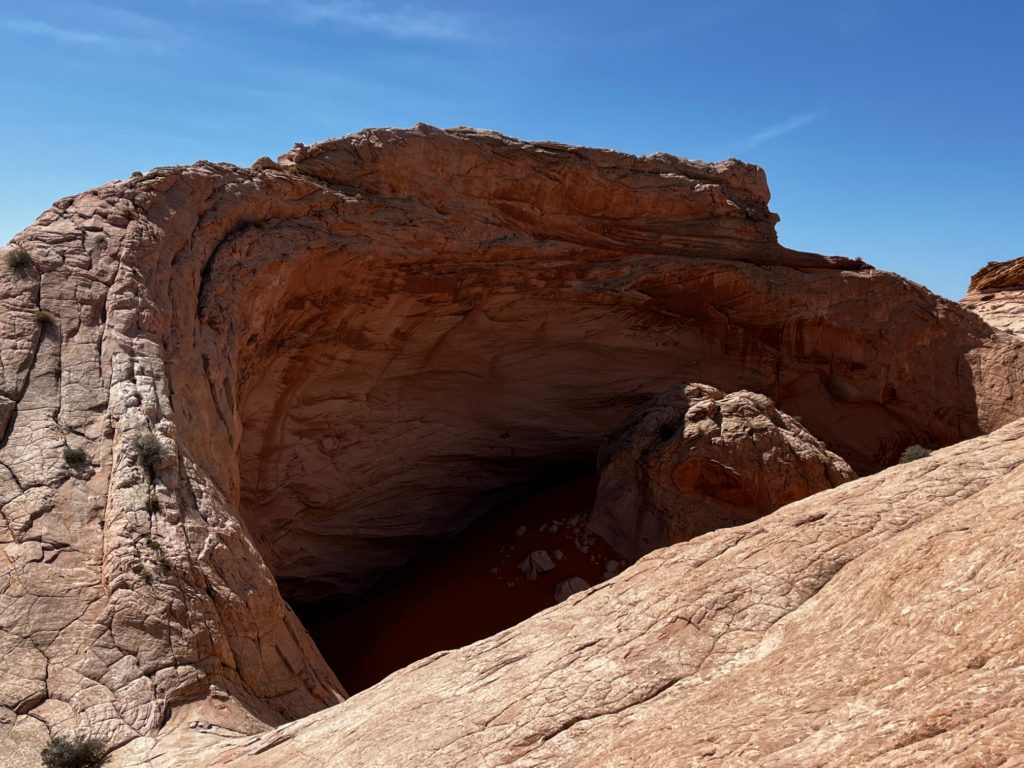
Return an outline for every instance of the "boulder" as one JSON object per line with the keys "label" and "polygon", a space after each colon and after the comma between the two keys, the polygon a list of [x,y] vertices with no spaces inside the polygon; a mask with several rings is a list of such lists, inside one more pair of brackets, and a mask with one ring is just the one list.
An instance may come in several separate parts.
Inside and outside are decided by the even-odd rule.
{"label": "boulder", "polygon": [[529,581],[535,581],[538,575],[546,573],[554,569],[555,565],[550,556],[545,550],[537,550],[532,552],[519,564],[519,568]]}
{"label": "boulder", "polygon": [[744,391],[727,394],[711,386],[693,384],[676,387],[636,411],[623,427],[610,437],[599,455],[600,481],[589,527],[622,554],[634,560],[659,547],[689,539],[717,529],[748,523],[787,504],[855,478],[855,473],[841,457],[828,450],[795,419],[782,412],[765,395]]}
{"label": "boulder", "polygon": [[574,576],[557,583],[555,590],[555,598],[556,602],[562,602],[572,595],[590,588],[590,584],[580,577]]}

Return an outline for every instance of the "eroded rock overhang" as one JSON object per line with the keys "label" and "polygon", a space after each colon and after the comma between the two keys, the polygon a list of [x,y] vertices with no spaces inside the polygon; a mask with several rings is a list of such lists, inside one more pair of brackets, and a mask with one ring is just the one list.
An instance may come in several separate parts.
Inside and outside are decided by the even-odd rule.
{"label": "eroded rock overhang", "polygon": [[286,593],[299,599],[359,591],[379,572],[478,515],[503,490],[529,481],[546,466],[590,460],[599,442],[638,402],[687,380],[766,393],[863,473],[881,467],[909,442],[943,445],[1007,420],[1014,380],[977,393],[971,371],[1008,351],[977,318],[913,284],[851,260],[797,253],[777,246],[763,171],[735,160],[711,165],[660,155],[640,159],[615,152],[519,142],[491,133],[418,127],[410,131],[378,130],[295,150],[256,171],[211,164],[160,170],[64,204],[76,206],[103,196],[125,199],[135,218],[121,221],[119,203],[96,207],[97,225],[123,224],[122,241],[86,250],[98,267],[115,245],[122,278],[111,285],[112,321],[152,339],[153,369],[182,443],[234,502]]}
{"label": "eroded rock overhang", "polygon": [[[600,442],[639,403],[684,381],[764,393],[863,473],[883,466],[910,442],[942,446],[1020,416],[1019,342],[917,285],[851,260],[793,252],[777,245],[763,171],[737,161],[713,164],[515,141],[494,133],[419,128],[372,131],[294,151],[250,170],[212,163],[161,169],[60,201],[14,240],[33,264],[1,284],[0,477],[14,566],[38,613],[70,618],[2,636],[25,663],[0,705],[40,722],[101,721],[120,740],[158,728],[172,707],[219,686],[264,724],[298,716],[338,699],[340,688],[278,596],[275,581],[295,600],[358,591],[382,571],[483,512],[496,496],[556,466],[591,460]],[[171,461],[152,489],[136,463],[135,438],[154,431],[167,447]],[[150,585],[142,578],[149,540],[161,543],[172,577]],[[88,450],[89,471],[70,472],[60,457],[66,445]],[[90,683],[105,672],[109,652],[124,660],[106,688]],[[86,687],[98,697],[85,711],[67,702]],[[65,670],[64,695],[46,679],[48,668]],[[100,638],[96,658],[79,652],[84,635]],[[7,592],[12,617],[30,604]],[[49,594],[57,572],[73,574]]]}

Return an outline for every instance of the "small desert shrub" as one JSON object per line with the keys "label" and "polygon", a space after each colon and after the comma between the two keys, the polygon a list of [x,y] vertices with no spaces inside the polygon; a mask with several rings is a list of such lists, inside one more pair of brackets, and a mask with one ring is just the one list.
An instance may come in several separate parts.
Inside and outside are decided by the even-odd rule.
{"label": "small desert shrub", "polygon": [[33,262],[29,253],[25,249],[17,248],[8,252],[5,257],[7,265],[11,270],[17,271],[24,270],[31,266]]}
{"label": "small desert shrub", "polygon": [[908,447],[901,455],[899,459],[899,463],[906,463],[929,456],[931,452],[930,450],[920,445],[915,444]]}
{"label": "small desert shrub", "polygon": [[79,448],[65,447],[63,451],[63,459],[68,466],[77,467],[84,465],[88,462],[88,457],[84,450]]}
{"label": "small desert shrub", "polygon": [[150,494],[147,500],[147,509],[150,513],[154,513],[160,511],[160,504],[158,495],[155,493],[150,493]]}
{"label": "small desert shrub", "polygon": [[41,309],[36,311],[34,316],[37,323],[42,326],[47,326],[56,324],[57,317],[51,312],[45,309]]}
{"label": "small desert shrub", "polygon": [[134,444],[136,452],[138,465],[144,468],[150,480],[154,480],[156,469],[165,456],[165,451],[158,437],[151,432],[136,438]]}
{"label": "small desert shrub", "polygon": [[52,737],[41,752],[41,758],[45,768],[95,768],[103,763],[104,759],[105,745],[101,740],[78,735],[73,739],[62,737]]}
{"label": "small desert shrub", "polygon": [[146,543],[149,548],[155,551],[159,551],[162,549],[162,545],[158,541],[151,539],[147,539]]}

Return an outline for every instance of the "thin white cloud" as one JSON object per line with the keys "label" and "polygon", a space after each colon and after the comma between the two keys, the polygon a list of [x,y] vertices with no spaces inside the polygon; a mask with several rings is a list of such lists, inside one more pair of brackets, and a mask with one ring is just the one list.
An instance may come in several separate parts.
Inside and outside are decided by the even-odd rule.
{"label": "thin white cloud", "polygon": [[470,29],[465,18],[457,15],[438,11],[416,9],[410,5],[386,10],[365,0],[331,0],[327,2],[312,2],[301,0],[293,4],[293,10],[298,20],[306,22],[331,21],[370,31],[384,34],[398,39],[463,40],[470,37]]}
{"label": "thin white cloud", "polygon": [[146,52],[156,54],[164,54],[171,45],[180,43],[182,38],[166,28],[161,29],[157,20],[129,11],[115,11],[83,4],[82,9],[89,9],[90,17],[104,22],[107,28],[113,29],[117,34],[95,32],[84,29],[61,26],[38,20],[20,18],[0,20],[0,24],[15,33],[45,38],[54,42],[100,48],[119,54]]}
{"label": "thin white cloud", "polygon": [[18,33],[48,38],[60,42],[102,47],[112,50],[119,50],[124,42],[118,38],[91,32],[69,29],[49,24],[45,22],[22,19],[8,19],[3,21],[4,26]]}
{"label": "thin white cloud", "polygon": [[821,118],[823,113],[819,110],[796,115],[776,124],[772,125],[748,138],[741,146],[742,149],[748,149],[763,143],[780,137],[800,129]]}
{"label": "thin white cloud", "polygon": [[102,28],[114,30],[122,37],[127,38],[142,36],[151,37],[158,37],[174,33],[174,25],[166,18],[150,16],[121,7],[114,7],[88,2],[77,2],[75,8],[80,14]]}

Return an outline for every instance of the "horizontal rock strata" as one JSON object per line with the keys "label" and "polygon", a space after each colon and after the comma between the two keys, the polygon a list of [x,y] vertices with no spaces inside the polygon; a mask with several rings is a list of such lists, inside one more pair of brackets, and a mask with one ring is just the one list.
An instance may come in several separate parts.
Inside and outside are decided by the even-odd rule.
{"label": "horizontal rock strata", "polygon": [[52,733],[92,732],[113,746],[153,732],[256,731],[337,702],[344,692],[278,593],[301,600],[358,592],[380,574],[477,516],[498,498],[564,465],[591,461],[600,442],[637,404],[685,380],[766,394],[861,471],[886,465],[909,441],[942,446],[1021,416],[1019,341],[914,284],[854,261],[794,252],[777,246],[763,172],[737,161],[714,164],[515,141],[489,132],[413,130],[373,130],[291,152],[250,169],[211,163],[153,170],[58,202],[2,251],[0,291],[0,541],[6,560],[0,579],[0,735],[18,766]]}
{"label": "horizontal rock strata", "polygon": [[971,281],[967,295],[961,303],[978,314],[994,327],[1004,331],[1018,335],[1024,334],[1024,257],[1006,262],[992,262],[975,274]]}

